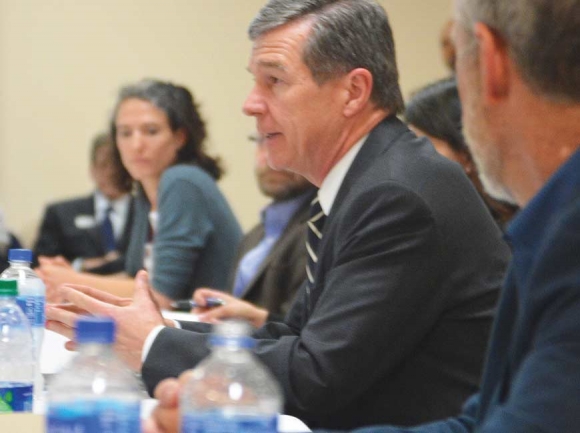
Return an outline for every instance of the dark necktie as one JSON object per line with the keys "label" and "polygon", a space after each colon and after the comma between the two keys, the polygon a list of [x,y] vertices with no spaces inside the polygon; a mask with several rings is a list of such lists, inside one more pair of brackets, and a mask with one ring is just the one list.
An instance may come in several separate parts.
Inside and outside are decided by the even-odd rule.
{"label": "dark necktie", "polygon": [[113,209],[109,206],[106,211],[104,220],[103,221],[101,227],[102,238],[106,253],[116,250],[116,243],[112,223],[110,217],[110,215]]}
{"label": "dark necktie", "polygon": [[314,285],[315,274],[318,262],[318,247],[322,237],[322,233],[324,222],[326,217],[321,207],[318,197],[315,197],[310,206],[309,219],[307,223],[308,227],[306,246],[307,252],[307,262],[306,267],[308,292],[310,293]]}

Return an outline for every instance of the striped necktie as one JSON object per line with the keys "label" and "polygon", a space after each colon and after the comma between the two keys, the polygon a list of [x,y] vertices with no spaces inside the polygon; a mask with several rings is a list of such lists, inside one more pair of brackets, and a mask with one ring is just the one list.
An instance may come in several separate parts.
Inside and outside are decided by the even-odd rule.
{"label": "striped necktie", "polygon": [[326,217],[321,207],[318,196],[313,199],[310,205],[309,219],[307,223],[308,227],[306,246],[307,252],[307,262],[306,266],[307,280],[307,287],[309,292],[311,292],[314,285],[314,281],[316,269],[318,262],[318,247],[321,240],[323,227]]}

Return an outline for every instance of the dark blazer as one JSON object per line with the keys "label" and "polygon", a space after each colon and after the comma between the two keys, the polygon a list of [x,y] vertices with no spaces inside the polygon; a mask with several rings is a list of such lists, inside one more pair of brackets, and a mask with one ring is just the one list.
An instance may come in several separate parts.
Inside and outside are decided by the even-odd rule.
{"label": "dark blazer", "polygon": [[[260,266],[255,275],[242,293],[241,298],[264,308],[270,312],[269,320],[281,320],[289,309],[295,297],[296,293],[303,283],[306,277],[305,267],[306,263],[306,250],[305,246],[306,232],[306,223],[308,219],[310,202],[315,194],[315,188],[313,188],[312,194],[296,212],[289,222],[284,231]],[[239,248],[235,262],[238,264],[245,254],[256,246],[264,236],[264,225],[260,223],[249,231],[244,237]],[[231,274],[229,287],[233,287],[237,268],[237,265]]]}
{"label": "dark blazer", "polygon": [[[35,256],[43,255],[48,256],[61,255],[70,261],[79,258],[102,257],[106,253],[98,224],[87,227],[78,224],[77,218],[82,215],[94,218],[94,195],[85,197],[67,200],[48,205],[45,212],[34,248]],[[130,230],[133,218],[133,199],[131,199],[128,215],[123,234],[118,243],[119,258],[98,268],[91,270],[91,272],[102,274],[109,274],[124,271],[125,254],[129,241]]]}
{"label": "dark blazer", "polygon": [[[457,414],[465,398],[477,389],[494,309],[509,254],[500,232],[478,194],[459,166],[438,155],[428,140],[417,137],[393,115],[377,125],[367,138],[346,175],[326,221],[318,253],[319,260],[312,294],[304,288],[283,323],[270,322],[254,333],[257,343],[254,351],[279,381],[284,392],[286,413],[299,417],[312,428],[350,428],[381,423],[409,425]],[[142,376],[150,392],[163,377],[174,376],[196,365],[207,353],[207,325],[191,323],[186,329],[164,328],[155,339],[142,368]]]}

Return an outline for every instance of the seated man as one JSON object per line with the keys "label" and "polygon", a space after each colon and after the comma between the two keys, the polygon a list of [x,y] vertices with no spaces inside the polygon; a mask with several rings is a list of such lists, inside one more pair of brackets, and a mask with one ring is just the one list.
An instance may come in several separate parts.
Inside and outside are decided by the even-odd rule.
{"label": "seated man", "polygon": [[72,263],[75,269],[98,274],[113,274],[124,270],[124,257],[128,244],[133,212],[133,200],[131,194],[132,180],[116,167],[114,158],[112,158],[112,143],[107,133],[101,133],[94,138],[91,149],[90,174],[96,186],[95,192],[86,197],[76,198],[52,204],[47,206],[34,248],[35,256],[61,256]]}
{"label": "seated man", "polygon": [[513,258],[499,306],[480,391],[466,402],[463,412],[457,417],[413,428],[382,426],[356,430],[363,433],[575,433],[580,430],[580,262],[580,25],[580,0],[455,0],[456,10],[455,38],[458,51],[457,71],[468,141],[487,191],[494,197],[519,204],[523,208],[507,228],[506,236],[512,246]]}
{"label": "seated man", "polygon": [[[508,252],[496,225],[462,169],[437,153],[426,138],[418,138],[395,115],[403,109],[392,33],[384,9],[373,0],[270,0],[255,17],[249,32],[254,44],[248,68],[256,81],[244,105],[244,113],[255,117],[270,167],[298,172],[320,189],[311,204],[307,238],[307,278],[284,322],[269,322],[254,332],[256,356],[271,370],[283,389],[286,413],[298,417],[312,428],[353,428],[384,422],[412,424],[458,413],[462,401],[477,388],[498,293],[504,274]],[[117,352],[140,373],[150,393],[162,379],[179,375],[208,355],[209,325],[195,322],[178,329],[168,326],[152,302],[145,273],[139,273],[132,303],[83,287],[61,287],[61,295],[82,310],[111,315],[118,324]],[[76,314],[67,308],[49,307],[47,327],[70,337]]]}
{"label": "seated man", "polygon": [[310,202],[315,195],[316,188],[303,177],[292,172],[275,170],[269,167],[266,160],[266,151],[259,136],[252,136],[252,140],[256,141],[254,169],[258,186],[262,193],[273,200],[261,213],[261,222],[247,233],[242,240],[231,278],[232,297],[220,291],[202,288],[195,291],[194,298],[203,306],[207,297],[216,297],[226,301],[225,305],[209,309],[195,309],[195,313],[200,314],[200,320],[209,322],[232,317],[244,318],[257,327],[261,326],[267,321],[281,321],[293,302],[296,293],[306,278],[306,250],[304,242]]}

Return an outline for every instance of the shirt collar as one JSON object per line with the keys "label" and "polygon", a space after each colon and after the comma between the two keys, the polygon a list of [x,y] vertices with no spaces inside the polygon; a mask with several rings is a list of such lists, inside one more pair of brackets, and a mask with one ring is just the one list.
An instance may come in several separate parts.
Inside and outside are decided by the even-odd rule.
{"label": "shirt collar", "polygon": [[264,208],[261,215],[265,230],[267,236],[277,236],[282,233],[298,209],[312,194],[311,189],[303,194],[287,200],[273,202]]}
{"label": "shirt collar", "polygon": [[538,243],[542,241],[546,231],[550,229],[552,220],[560,214],[560,210],[580,196],[580,148],[563,164],[529,203],[513,220],[509,225],[506,231],[506,237],[514,249],[537,251]]}
{"label": "shirt collar", "polygon": [[129,193],[123,195],[119,198],[111,201],[100,191],[96,190],[94,194],[94,200],[95,216],[97,220],[103,219],[105,214],[108,207],[111,206],[113,210],[113,212],[120,216],[124,219],[128,212],[131,197]]}
{"label": "shirt collar", "polygon": [[324,179],[318,192],[321,207],[325,215],[329,215],[331,208],[346,175],[355,158],[359,152],[362,146],[369,134],[367,134],[354,144],[351,148],[330,171]]}

